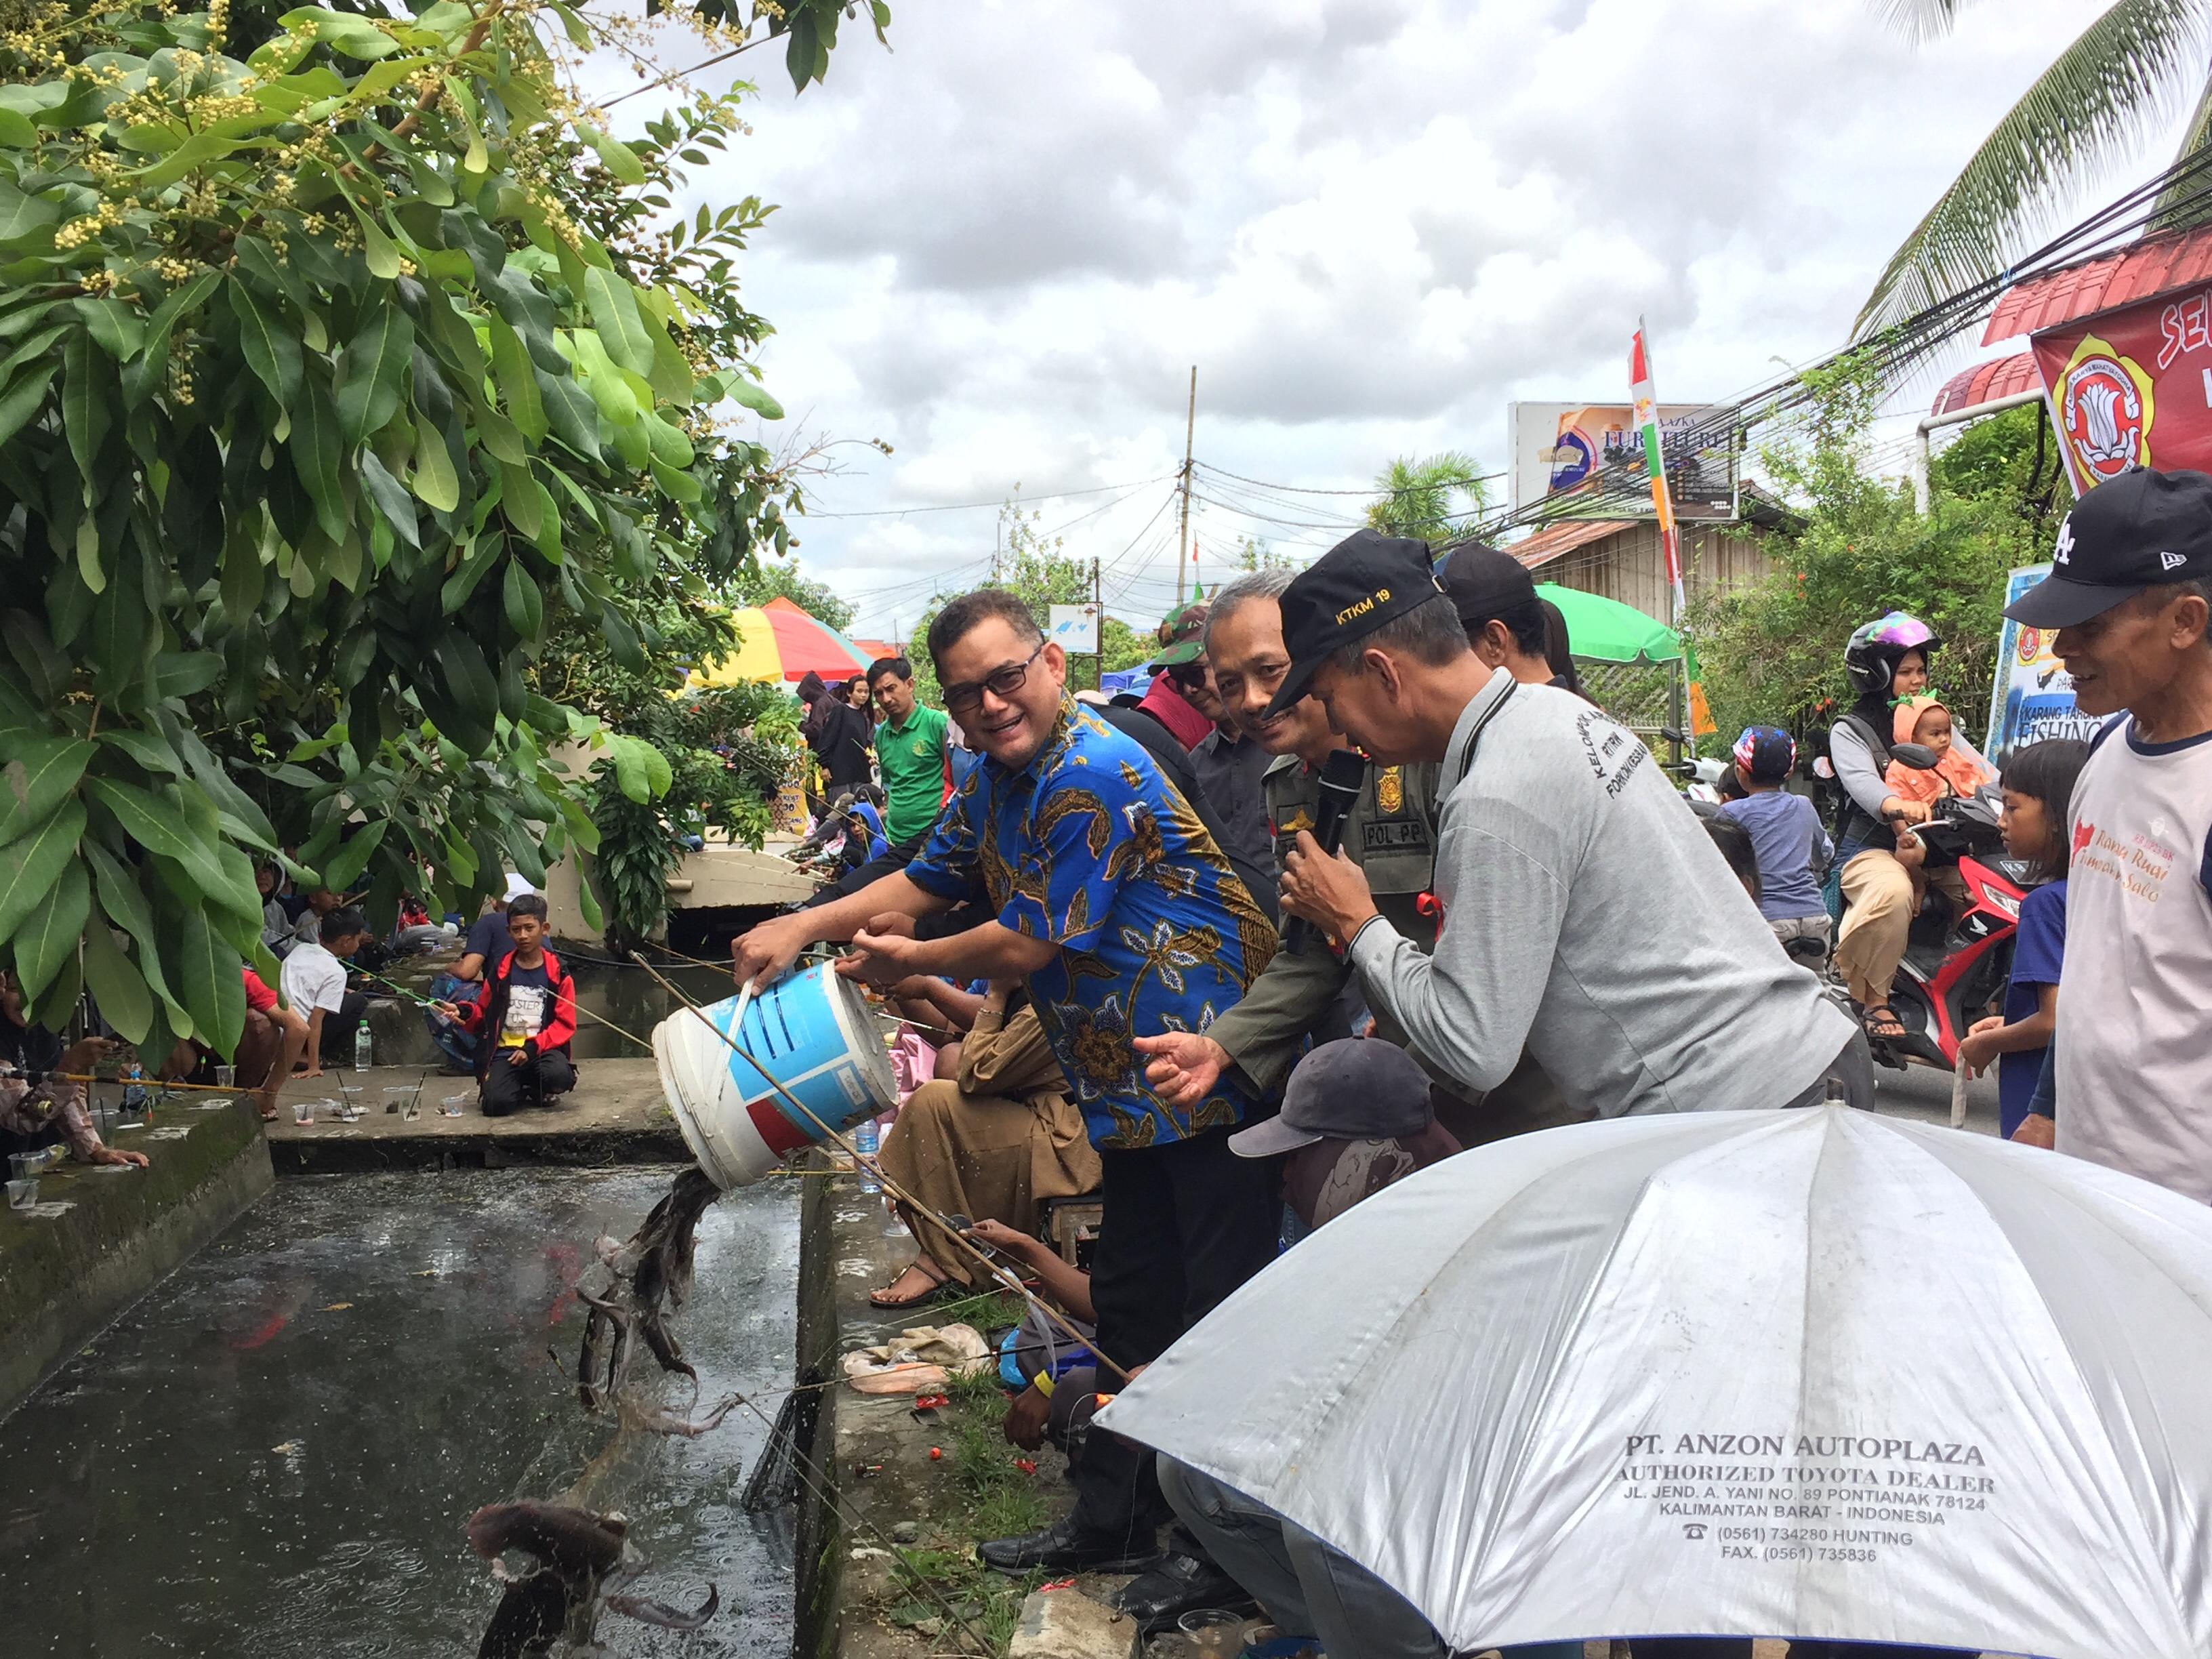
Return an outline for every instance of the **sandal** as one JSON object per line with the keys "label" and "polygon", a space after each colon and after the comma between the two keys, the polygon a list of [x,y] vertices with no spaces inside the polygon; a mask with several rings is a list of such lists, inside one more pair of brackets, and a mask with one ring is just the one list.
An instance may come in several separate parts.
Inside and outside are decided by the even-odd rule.
{"label": "sandal", "polygon": [[[874,1308],[888,1310],[902,1310],[922,1307],[957,1292],[959,1288],[927,1257],[918,1257],[890,1284],[870,1292],[869,1302]],[[918,1272],[931,1281],[927,1290],[908,1297],[892,1295],[895,1285],[909,1273]]]}
{"label": "sandal", "polygon": [[1870,1042],[1899,1042],[1908,1036],[1909,1033],[1893,1009],[1885,1001],[1862,1007],[1860,1017],[1863,1029]]}

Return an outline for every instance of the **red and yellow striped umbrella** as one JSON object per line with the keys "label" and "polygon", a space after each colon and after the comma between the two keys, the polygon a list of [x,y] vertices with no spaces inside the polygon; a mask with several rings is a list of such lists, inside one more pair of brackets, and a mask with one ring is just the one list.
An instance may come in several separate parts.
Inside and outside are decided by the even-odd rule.
{"label": "red and yellow striped umbrella", "polygon": [[738,608],[730,614],[741,638],[736,652],[690,674],[693,686],[716,686],[752,682],[795,684],[811,672],[828,681],[844,679],[866,670],[872,658],[850,639],[814,617],[787,598],[777,596],[761,607]]}

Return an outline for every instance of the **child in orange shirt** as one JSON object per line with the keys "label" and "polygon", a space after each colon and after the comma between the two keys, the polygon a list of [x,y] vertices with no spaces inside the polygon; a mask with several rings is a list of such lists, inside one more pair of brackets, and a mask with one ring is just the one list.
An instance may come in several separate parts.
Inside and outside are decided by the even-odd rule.
{"label": "child in orange shirt", "polygon": [[1893,758],[1885,771],[1885,781],[1891,793],[1904,799],[1929,804],[1950,796],[1971,797],[1996,776],[1967,744],[1954,743],[1953,720],[1947,707],[1933,697],[1919,696],[1902,701],[1893,712],[1893,744],[1915,743],[1929,748],[1936,756],[1936,766],[1931,772],[1910,769]]}

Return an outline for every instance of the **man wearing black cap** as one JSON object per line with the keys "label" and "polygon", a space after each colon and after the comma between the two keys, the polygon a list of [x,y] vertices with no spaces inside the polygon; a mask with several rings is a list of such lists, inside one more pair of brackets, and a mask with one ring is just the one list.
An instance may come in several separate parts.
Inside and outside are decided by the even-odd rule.
{"label": "man wearing black cap", "polygon": [[2212,637],[2207,635],[2212,591],[2212,478],[2197,471],[2124,473],[2083,495],[2060,527],[2051,574],[2006,612],[2022,624],[2057,631],[2054,647],[2072,679],[2077,708],[2094,716],[2125,712],[2100,732],[2072,793],[2065,951],[2055,1040],[2057,1150],[2142,1176],[2203,1201],[2212,1201]]}
{"label": "man wearing black cap", "polygon": [[1471,1090],[1495,1089],[1528,1050],[1577,1112],[1598,1115],[1816,1103],[1832,1091],[1855,1104],[1871,1105],[1872,1077],[1863,1039],[1806,972],[1777,952],[1760,915],[1638,739],[1577,696],[1486,667],[1470,649],[1455,608],[1432,576],[1423,544],[1358,532],[1293,581],[1282,604],[1291,667],[1270,710],[1315,696],[1337,729],[1380,763],[1441,762],[1443,797],[1436,887],[1444,921],[1432,955],[1425,955],[1381,921],[1358,866],[1302,837],[1285,861],[1284,906],[1342,940],[1373,1006],[1389,1011],[1420,1052]]}

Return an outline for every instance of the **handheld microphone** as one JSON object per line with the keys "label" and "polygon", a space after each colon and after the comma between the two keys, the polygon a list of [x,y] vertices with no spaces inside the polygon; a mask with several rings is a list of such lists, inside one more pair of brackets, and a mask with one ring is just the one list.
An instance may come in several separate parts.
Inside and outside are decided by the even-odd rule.
{"label": "handheld microphone", "polygon": [[[1332,750],[1322,768],[1319,783],[1319,802],[1312,836],[1322,852],[1334,855],[1340,849],[1346,818],[1365,784],[1369,764],[1365,757],[1351,749]],[[1295,954],[1305,955],[1318,937],[1317,929],[1306,919],[1293,917],[1285,934],[1285,947]]]}

